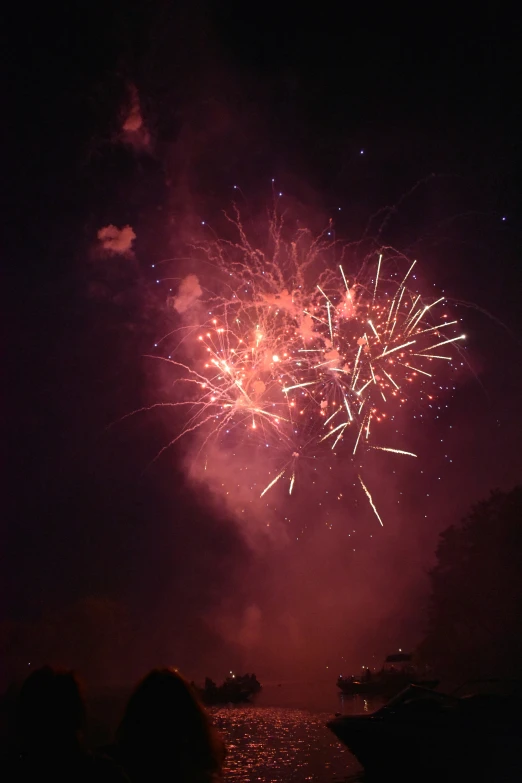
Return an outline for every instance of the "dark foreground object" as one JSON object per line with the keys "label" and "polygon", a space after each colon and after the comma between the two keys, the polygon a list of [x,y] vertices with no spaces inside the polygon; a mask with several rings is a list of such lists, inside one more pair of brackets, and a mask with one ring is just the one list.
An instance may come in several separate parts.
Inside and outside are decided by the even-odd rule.
{"label": "dark foreground object", "polygon": [[205,705],[209,706],[227,704],[243,704],[251,702],[256,695],[261,691],[262,687],[254,674],[247,674],[245,675],[235,675],[226,679],[222,685],[218,686],[211,680],[207,677],[204,689],[197,689],[198,694]]}
{"label": "dark foreground object", "polygon": [[413,663],[413,656],[409,654],[392,654],[385,659],[382,669],[376,673],[372,673],[368,670],[363,675],[347,677],[340,676],[337,681],[337,686],[344,695],[365,695],[377,697],[391,698],[400,692],[410,684],[420,685],[426,688],[435,688],[438,684],[438,680],[419,672]]}
{"label": "dark foreground object", "polygon": [[225,749],[208,716],[196,697],[193,689],[177,670],[165,668],[152,670],[138,685],[129,699],[123,717],[116,734],[116,742],[105,751],[128,773],[131,783],[212,783],[220,778]]}
{"label": "dark foreground object", "polygon": [[15,702],[10,704],[11,713],[7,715],[8,725],[1,756],[1,779],[7,783],[31,783],[35,781],[51,781],[55,783],[128,783],[128,778],[120,767],[112,760],[102,755],[89,752],[83,743],[86,724],[86,709],[79,683],[72,672],[62,671],[46,666],[34,671],[25,681]]}
{"label": "dark foreground object", "polygon": [[397,776],[427,780],[465,780],[514,781],[522,780],[522,703],[520,687],[501,687],[501,682],[487,681],[467,685],[450,695],[444,694],[414,685],[406,689],[374,713],[361,715],[338,716],[326,725],[353,753],[369,775],[383,775],[385,780]]}

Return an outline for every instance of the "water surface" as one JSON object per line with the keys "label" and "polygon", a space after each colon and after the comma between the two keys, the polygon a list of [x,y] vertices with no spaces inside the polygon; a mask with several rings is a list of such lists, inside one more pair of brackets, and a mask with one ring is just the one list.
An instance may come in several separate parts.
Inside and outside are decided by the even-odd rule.
{"label": "water surface", "polygon": [[278,783],[282,781],[290,783],[301,783],[312,780],[317,783],[329,783],[357,775],[362,769],[353,756],[324,725],[332,716],[332,712],[315,712],[291,707],[247,706],[243,707],[229,707],[214,711],[214,720],[227,745],[228,753],[225,771],[226,779],[244,783]]}

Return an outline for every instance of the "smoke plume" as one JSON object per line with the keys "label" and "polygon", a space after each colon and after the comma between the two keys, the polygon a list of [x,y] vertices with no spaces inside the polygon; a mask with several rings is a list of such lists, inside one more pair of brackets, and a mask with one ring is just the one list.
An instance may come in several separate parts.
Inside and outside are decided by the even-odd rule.
{"label": "smoke plume", "polygon": [[140,100],[138,91],[135,85],[131,84],[129,87],[129,99],[124,116],[122,124],[121,133],[123,142],[131,146],[138,151],[149,151],[151,143],[151,137],[143,119]]}
{"label": "smoke plume", "polygon": [[133,252],[132,245],[136,235],[132,227],[127,225],[120,229],[111,224],[104,227],[99,230],[97,236],[103,250],[110,254],[116,255],[131,256]]}
{"label": "smoke plume", "polygon": [[198,301],[202,294],[202,290],[197,275],[190,274],[181,281],[177,295],[169,299],[168,302],[179,314],[186,314]]}

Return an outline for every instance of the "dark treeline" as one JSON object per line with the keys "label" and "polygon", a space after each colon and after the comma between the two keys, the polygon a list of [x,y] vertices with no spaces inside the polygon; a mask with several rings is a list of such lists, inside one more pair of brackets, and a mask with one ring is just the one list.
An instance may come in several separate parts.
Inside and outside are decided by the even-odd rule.
{"label": "dark treeline", "polygon": [[427,633],[419,649],[420,657],[434,666],[442,677],[455,682],[477,677],[517,678],[521,676],[522,662],[522,485],[508,492],[494,491],[489,498],[475,505],[460,524],[451,526],[441,534],[437,551],[437,562],[430,574],[431,586]]}

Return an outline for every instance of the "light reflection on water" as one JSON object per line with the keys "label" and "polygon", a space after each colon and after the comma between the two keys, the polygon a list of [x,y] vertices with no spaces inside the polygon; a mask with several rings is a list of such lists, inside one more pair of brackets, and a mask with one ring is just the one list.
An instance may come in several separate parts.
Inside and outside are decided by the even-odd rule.
{"label": "light reflection on water", "polygon": [[289,707],[269,707],[247,706],[243,707],[229,707],[213,711],[214,721],[226,744],[228,752],[225,770],[226,779],[244,783],[275,783],[286,782],[299,783],[312,780],[318,783],[329,783],[357,775],[361,769],[357,761],[325,726],[326,721],[332,718],[332,712],[315,712]]}

